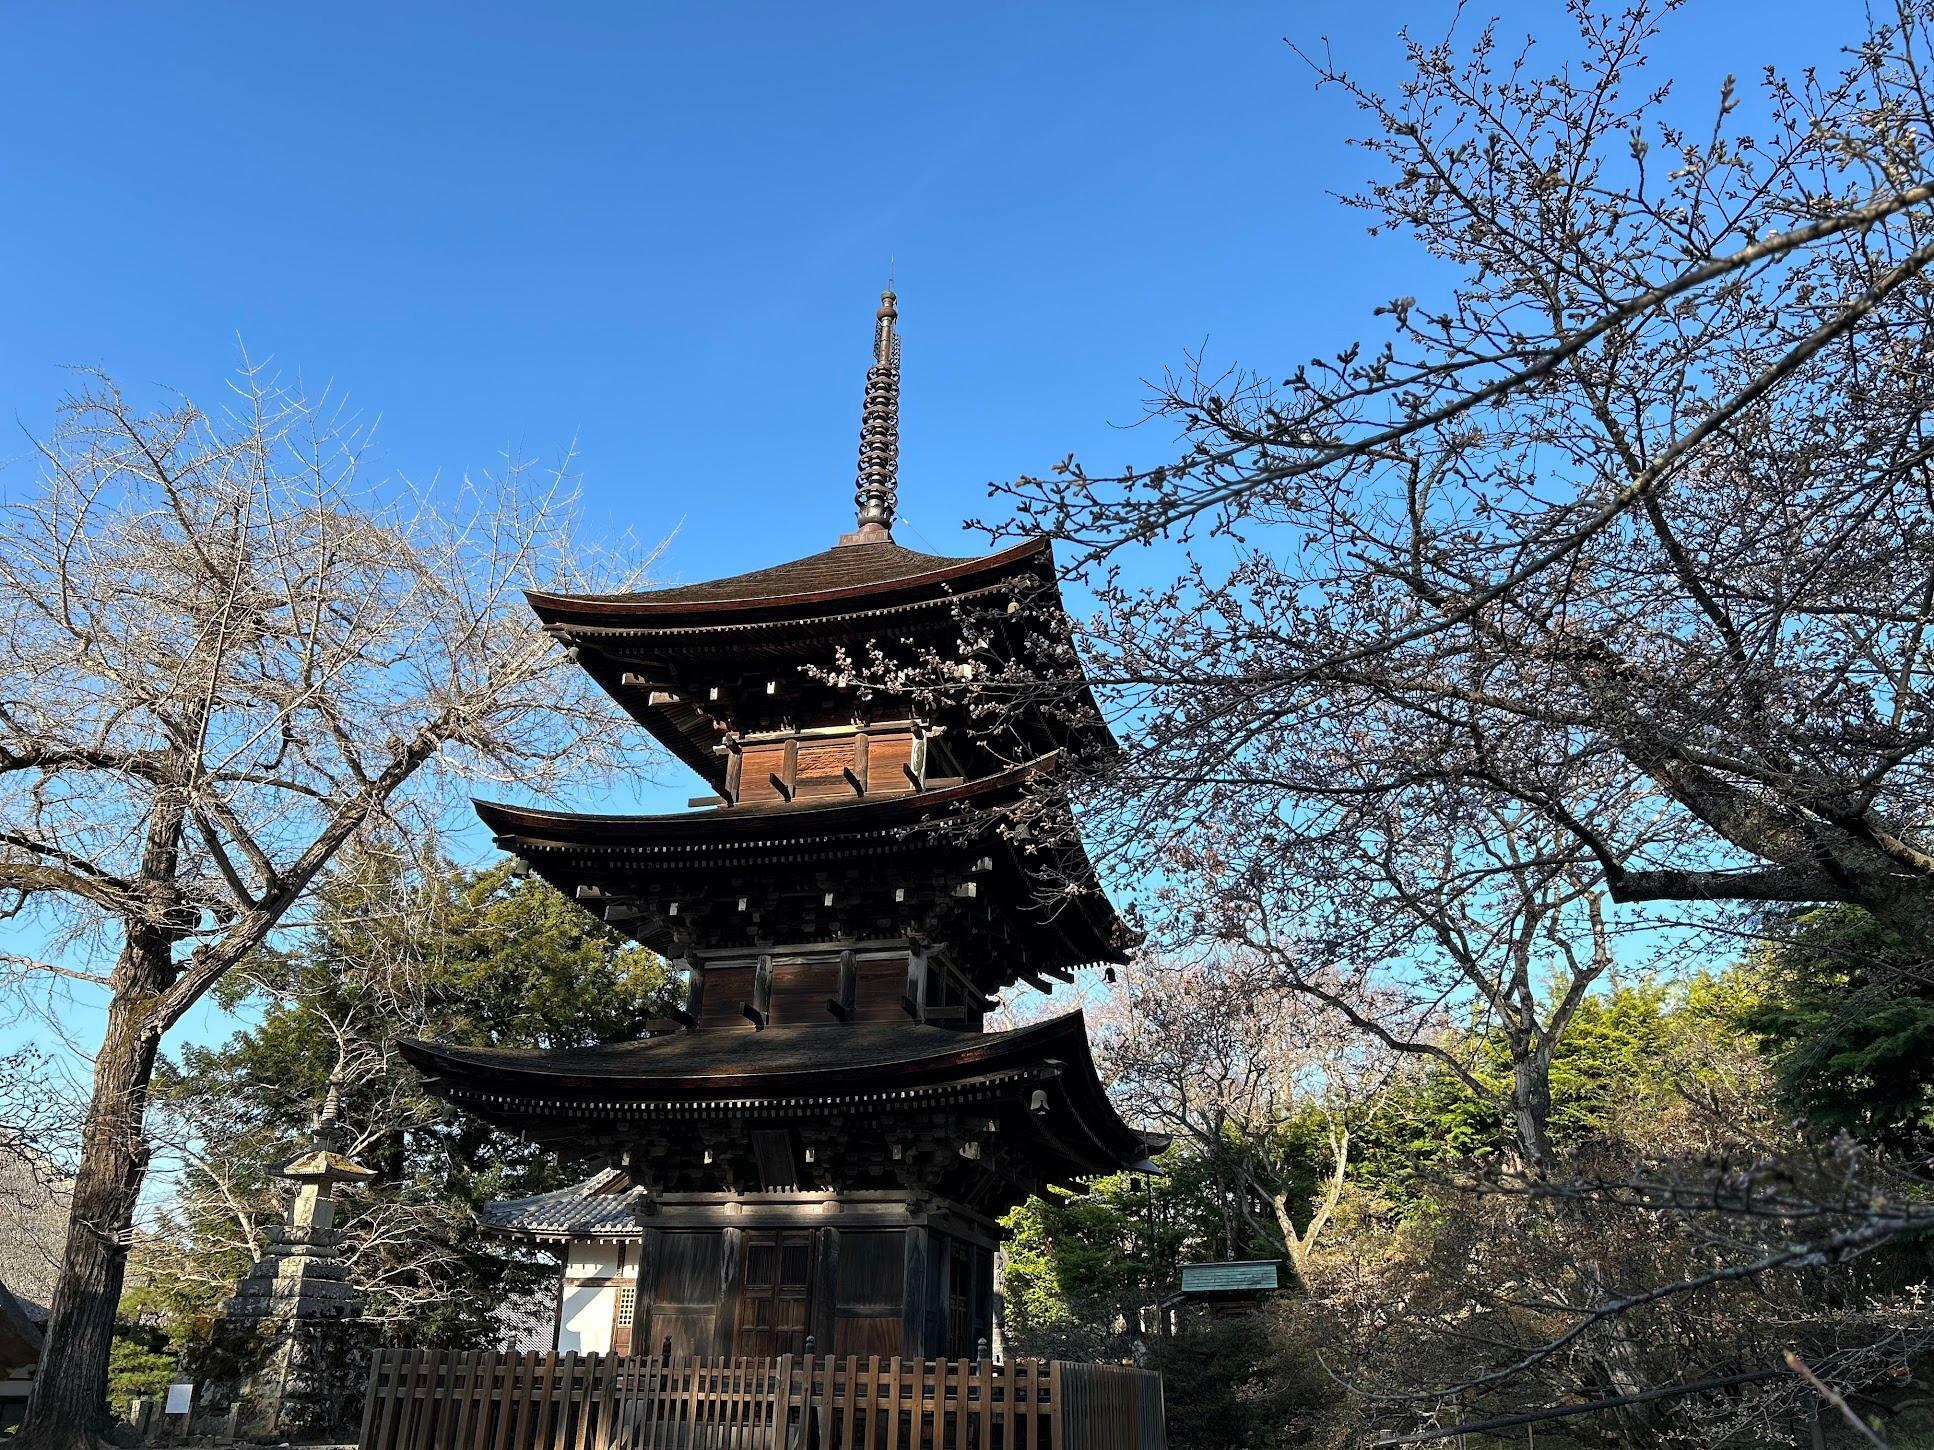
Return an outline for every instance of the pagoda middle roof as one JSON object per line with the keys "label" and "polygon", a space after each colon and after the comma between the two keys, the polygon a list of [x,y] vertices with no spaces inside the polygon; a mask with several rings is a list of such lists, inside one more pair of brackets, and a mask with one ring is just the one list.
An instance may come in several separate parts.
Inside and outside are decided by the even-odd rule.
{"label": "pagoda middle roof", "polygon": [[1009,1031],[977,1033],[909,1022],[824,1024],[671,1033],[624,1042],[569,1048],[472,1048],[401,1038],[397,1046],[416,1067],[442,1076],[488,1082],[498,1092],[607,1092],[619,1086],[666,1098],[736,1098],[822,1092],[841,1085],[866,1087],[878,1083],[944,1082],[968,1074],[1037,1063],[1044,1057],[1071,1058],[1093,1071],[1082,1014],[1078,1009]]}
{"label": "pagoda middle roof", "polygon": [[[660,815],[610,815],[553,811],[479,800],[473,804],[500,844],[518,853],[554,885],[570,893],[580,885],[600,885],[602,870],[712,869],[732,857],[757,859],[769,850],[866,842],[869,852],[916,850],[947,845],[953,832],[972,832],[976,849],[994,848],[1023,878],[1046,874],[1079,886],[1073,893],[1054,893],[1059,905],[1050,914],[1040,909],[1030,892],[1023,895],[1022,919],[1044,936],[1044,951],[1061,967],[1123,961],[1134,936],[1115,911],[1073,833],[1045,842],[1038,860],[1000,830],[1006,819],[998,807],[1020,799],[1030,782],[1055,772],[1059,757],[1050,755],[985,777],[913,793],[816,803],[771,803],[731,806]],[[621,926],[655,949],[667,949],[641,919]],[[618,864],[605,869],[593,864],[601,860]]]}
{"label": "pagoda middle roof", "polygon": [[717,580],[621,594],[575,595],[531,592],[526,596],[544,623],[570,634],[581,628],[690,627],[711,622],[740,623],[771,618],[774,622],[943,598],[998,581],[1039,560],[1051,561],[1050,541],[1043,536],[984,556],[954,557],[918,553],[889,541],[841,545],[789,562]]}

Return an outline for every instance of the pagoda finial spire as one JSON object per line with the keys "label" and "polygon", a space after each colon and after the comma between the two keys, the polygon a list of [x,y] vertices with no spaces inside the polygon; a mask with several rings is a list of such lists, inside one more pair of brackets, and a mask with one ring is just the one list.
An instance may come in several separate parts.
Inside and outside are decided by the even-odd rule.
{"label": "pagoda finial spire", "polygon": [[895,332],[897,298],[890,279],[876,314],[873,360],[867,374],[856,485],[857,531],[842,537],[841,543],[855,544],[889,541],[897,503],[898,414],[900,341]]}

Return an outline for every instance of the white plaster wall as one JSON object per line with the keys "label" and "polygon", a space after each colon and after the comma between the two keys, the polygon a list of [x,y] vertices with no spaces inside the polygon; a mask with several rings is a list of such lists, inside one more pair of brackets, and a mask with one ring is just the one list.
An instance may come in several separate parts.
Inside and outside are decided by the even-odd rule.
{"label": "white plaster wall", "polygon": [[606,1352],[610,1350],[617,1295],[614,1287],[579,1287],[567,1283],[562,1298],[558,1347],[559,1351]]}
{"label": "white plaster wall", "polygon": [[572,1242],[567,1256],[559,1313],[558,1347],[559,1351],[610,1352],[618,1292],[616,1285],[582,1282],[614,1278],[620,1272],[622,1248],[617,1244],[598,1242]]}

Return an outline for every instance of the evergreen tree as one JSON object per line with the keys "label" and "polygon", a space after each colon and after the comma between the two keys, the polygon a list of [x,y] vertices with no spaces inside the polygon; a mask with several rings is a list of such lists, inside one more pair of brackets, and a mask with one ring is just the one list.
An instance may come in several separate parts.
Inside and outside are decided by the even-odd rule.
{"label": "evergreen tree", "polygon": [[1782,1101],[1818,1127],[1846,1132],[1871,1145],[1919,1157],[1934,1141],[1934,984],[1926,979],[1924,950],[1916,950],[1904,935],[1856,907],[1831,906],[1801,912],[1759,957],[1765,996],[1742,1017],[1775,1062]]}
{"label": "evergreen tree", "polygon": [[429,1037],[468,1045],[560,1048],[640,1036],[667,992],[663,963],[623,939],[546,885],[522,879],[508,863],[480,871],[444,866],[406,878],[387,863],[366,857],[336,873],[316,921],[291,948],[264,956],[222,988],[224,1005],[256,1020],[218,1047],[191,1047],[158,1075],[159,1091],[188,1166],[160,1234],[139,1255],[143,1272],[123,1311],[166,1333],[180,1352],[202,1341],[222,1298],[259,1251],[262,1229],[279,1219],[287,1193],[272,1171],[308,1143],[325,1115],[343,1148],[379,1175],[350,1201],[342,1220],[352,1277],[391,1342],[453,1346],[489,1342],[503,1309],[547,1287],[555,1268],[481,1234],[476,1213],[488,1200],[560,1187],[586,1165],[561,1163],[471,1117],[445,1112],[393,1049],[398,1037]]}

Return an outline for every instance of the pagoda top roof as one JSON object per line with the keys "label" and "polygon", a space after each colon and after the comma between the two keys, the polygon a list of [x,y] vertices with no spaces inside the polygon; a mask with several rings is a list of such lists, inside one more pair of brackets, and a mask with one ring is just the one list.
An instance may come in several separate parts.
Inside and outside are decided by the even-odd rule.
{"label": "pagoda top roof", "polygon": [[984,556],[952,557],[920,553],[886,540],[842,544],[793,561],[716,580],[622,594],[576,595],[530,592],[526,597],[543,622],[567,634],[580,629],[639,628],[688,628],[710,623],[791,622],[812,617],[939,600],[1001,581],[1041,560],[1052,566],[1051,542],[1042,536]]}

